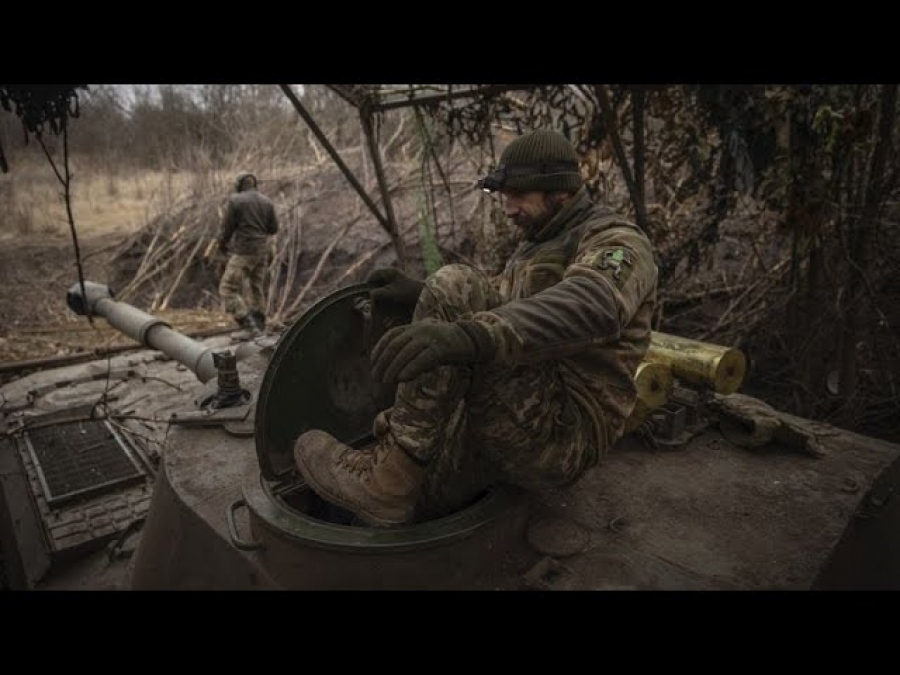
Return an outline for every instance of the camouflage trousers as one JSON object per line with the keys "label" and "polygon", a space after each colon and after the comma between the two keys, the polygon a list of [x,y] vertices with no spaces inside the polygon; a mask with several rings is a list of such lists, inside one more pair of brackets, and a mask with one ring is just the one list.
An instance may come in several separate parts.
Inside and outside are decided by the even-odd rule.
{"label": "camouflage trousers", "polygon": [[232,254],[229,258],[219,284],[218,292],[224,309],[238,319],[255,310],[264,314],[266,307],[266,300],[265,296],[269,258],[268,254],[256,255]]}
{"label": "camouflage trousers", "polygon": [[[393,407],[377,415],[374,432],[378,443],[396,443],[408,453],[428,463],[421,496],[417,508],[417,517],[435,517],[464,507],[492,484],[507,483],[530,489],[557,487],[574,482],[593,462],[597,452],[590,446],[593,438],[578,406],[566,392],[555,361],[514,367],[490,366],[467,367],[443,366],[398,386]],[[430,318],[452,321],[496,306],[502,301],[485,276],[475,268],[457,264],[444,266],[428,279],[415,309],[413,321]]]}

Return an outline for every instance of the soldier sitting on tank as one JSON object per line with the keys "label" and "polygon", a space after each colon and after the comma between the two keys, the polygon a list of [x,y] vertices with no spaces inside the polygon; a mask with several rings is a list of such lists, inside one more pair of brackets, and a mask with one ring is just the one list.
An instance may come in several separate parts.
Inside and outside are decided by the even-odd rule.
{"label": "soldier sitting on tank", "polygon": [[373,375],[381,381],[398,384],[393,406],[379,413],[374,422],[375,447],[354,449],[321,430],[306,431],[295,441],[294,458],[300,473],[317,495],[372,526],[401,526],[451,513],[470,504],[490,486],[503,483],[530,489],[557,488],[575,483],[621,435],[636,398],[635,373],[650,344],[658,274],[651,242],[638,227],[592,201],[584,185],[576,150],[563,134],[541,129],[517,137],[504,150],[497,168],[476,185],[501,197],[506,216],[520,229],[522,241],[503,272],[491,279],[473,267],[457,264],[445,265],[422,283],[390,267],[371,273],[373,308],[386,301],[414,304],[412,322],[388,330],[372,350]]}
{"label": "soldier sitting on tank", "polygon": [[233,339],[245,340],[257,337],[265,330],[266,284],[266,275],[271,259],[270,238],[277,233],[279,226],[273,202],[258,190],[258,181],[252,173],[243,172],[236,177],[235,193],[229,197],[218,240],[219,250],[229,257],[219,285],[218,291],[224,310],[230,313],[242,329],[232,334]]}

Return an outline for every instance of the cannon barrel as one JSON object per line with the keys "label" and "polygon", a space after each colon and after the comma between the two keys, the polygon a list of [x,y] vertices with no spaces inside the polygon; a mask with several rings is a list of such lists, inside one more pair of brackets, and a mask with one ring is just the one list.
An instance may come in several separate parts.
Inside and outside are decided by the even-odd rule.
{"label": "cannon barrel", "polygon": [[66,301],[70,309],[78,315],[95,315],[103,317],[111,326],[147,347],[160,351],[188,368],[204,383],[217,375],[217,368],[213,358],[213,349],[173,329],[165,322],[128,304],[114,300],[113,295],[108,286],[94,282],[84,282],[83,293],[81,284],[77,283],[68,290]]}

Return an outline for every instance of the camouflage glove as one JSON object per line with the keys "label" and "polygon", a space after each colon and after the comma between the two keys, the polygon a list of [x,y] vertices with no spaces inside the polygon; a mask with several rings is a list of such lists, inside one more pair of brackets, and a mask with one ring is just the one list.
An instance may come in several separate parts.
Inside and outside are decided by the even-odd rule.
{"label": "camouflage glove", "polygon": [[385,382],[404,382],[441,365],[476,363],[482,363],[492,360],[497,349],[488,331],[475,321],[442,322],[432,321],[422,321],[390,329],[380,340],[372,352],[373,374],[376,379]]}
{"label": "camouflage glove", "polygon": [[406,275],[397,268],[380,268],[373,271],[365,281],[370,284],[379,286],[370,292],[373,303],[381,303],[388,302],[400,305],[415,306],[425,282],[416,280]]}

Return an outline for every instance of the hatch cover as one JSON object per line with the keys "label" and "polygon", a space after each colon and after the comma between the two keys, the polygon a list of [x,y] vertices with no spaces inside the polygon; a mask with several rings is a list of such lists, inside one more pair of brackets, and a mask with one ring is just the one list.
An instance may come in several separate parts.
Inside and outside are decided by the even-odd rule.
{"label": "hatch cover", "polygon": [[404,308],[383,308],[373,315],[368,293],[376,286],[364,283],[345,287],[320,300],[280,337],[260,386],[255,419],[255,440],[260,469],[265,479],[274,480],[294,470],[293,444],[298,436],[308,429],[323,429],[342,442],[353,445],[371,435],[375,415],[392,404],[396,386],[375,382],[371,376],[370,349],[390,326],[409,322],[412,312]]}

